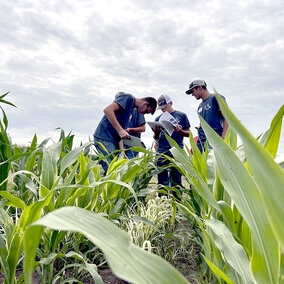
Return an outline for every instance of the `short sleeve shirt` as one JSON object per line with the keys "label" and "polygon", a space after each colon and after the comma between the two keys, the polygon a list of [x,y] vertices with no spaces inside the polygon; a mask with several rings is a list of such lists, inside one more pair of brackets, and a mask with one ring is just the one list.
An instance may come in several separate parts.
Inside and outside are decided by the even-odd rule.
{"label": "short sleeve shirt", "polygon": [[[190,126],[190,124],[186,114],[182,112],[178,111],[175,111],[170,114],[174,117],[175,117],[178,122],[179,125],[181,125],[183,130],[188,129]],[[160,134],[159,142],[157,151],[161,153],[166,152],[170,149],[171,149],[171,147],[167,139],[164,131],[163,130]],[[184,144],[183,143],[183,137],[184,137],[181,133],[174,131],[171,137],[174,141],[175,140],[180,147],[183,148]],[[161,115],[154,120],[158,122],[161,116]]]}
{"label": "short sleeve shirt", "polygon": [[[224,118],[222,114],[217,100],[215,94],[211,94],[207,99],[201,102],[198,108],[198,112],[201,116],[211,127],[220,137],[222,135],[223,129]],[[201,126],[198,130],[198,135],[201,142],[205,142],[206,140],[206,136]],[[226,102],[225,97],[221,96],[224,101]]]}
{"label": "short sleeve shirt", "polygon": [[[130,116],[129,120],[129,124],[128,124],[127,128],[135,128],[140,126],[146,123],[144,115],[139,113],[137,109],[135,107],[133,111],[133,112]],[[140,138],[141,137],[141,133],[139,133],[129,132],[130,135],[135,136]]]}
{"label": "short sleeve shirt", "polygon": [[[121,92],[116,95],[114,102],[115,102],[120,105],[120,109],[117,111],[115,113],[117,119],[122,128],[126,129],[129,122],[130,115],[131,115],[135,107],[135,97],[130,94],[129,94]],[[94,137],[95,137],[105,140],[116,142],[120,141],[120,136],[112,125],[107,118],[106,115],[104,115],[96,129],[94,133]]]}

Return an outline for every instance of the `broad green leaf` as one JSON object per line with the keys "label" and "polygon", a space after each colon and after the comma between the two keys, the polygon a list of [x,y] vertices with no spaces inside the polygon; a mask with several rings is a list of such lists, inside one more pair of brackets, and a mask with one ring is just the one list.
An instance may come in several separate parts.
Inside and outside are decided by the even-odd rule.
{"label": "broad green leaf", "polygon": [[249,267],[249,261],[245,252],[242,246],[236,242],[231,233],[228,229],[222,222],[217,220],[212,219],[210,220],[205,220],[205,224],[211,229],[213,233],[214,243],[223,254],[226,262],[239,274],[242,280],[241,284],[242,283],[255,283],[252,277]]}
{"label": "broad green leaf", "polygon": [[73,164],[78,158],[80,154],[83,150],[85,148],[91,144],[92,143],[88,142],[81,146],[77,148],[76,148],[67,154],[62,160],[60,164],[60,176],[64,172],[66,168]]}
{"label": "broad green leaf", "polygon": [[188,283],[186,279],[173,267],[163,259],[140,248],[132,244],[128,234],[103,217],[82,209],[74,207],[64,207],[48,214],[33,224],[30,229],[38,227],[36,225],[46,226],[56,230],[67,230],[79,232],[84,235],[101,249],[105,255],[108,263],[115,274],[121,278],[132,283],[170,283]]}
{"label": "broad green leaf", "polygon": [[13,206],[14,207],[19,208],[23,210],[24,210],[26,206],[24,202],[20,198],[16,197],[10,193],[5,191],[0,191],[0,196],[1,196],[9,200],[9,205]]}
{"label": "broad green leaf", "polygon": [[10,271],[9,266],[7,261],[8,249],[5,241],[4,236],[0,235],[0,261],[2,272],[4,275],[5,279],[8,279],[10,276]]}
{"label": "broad green leaf", "polygon": [[279,266],[279,246],[271,227],[270,223],[265,211],[263,209],[263,201],[261,197],[259,189],[253,178],[250,174],[248,170],[243,164],[234,152],[200,116],[202,126],[209,141],[209,142],[213,147],[214,153],[219,171],[221,181],[225,189],[231,197],[239,211],[249,226],[252,233],[253,251],[251,263],[253,274],[258,283],[275,283],[278,276]]}
{"label": "broad green leaf", "polygon": [[194,185],[198,191],[198,194],[205,200],[215,208],[220,211],[219,205],[218,204],[213,195],[209,189],[208,186],[203,179],[199,173],[194,167],[192,163],[186,154],[186,152],[182,149],[175,147],[171,149],[171,153],[172,153],[174,157],[178,162],[179,167],[183,169],[185,175],[188,179],[189,183],[194,184]]}
{"label": "broad green leaf", "polygon": [[[43,148],[42,170],[41,175],[41,184],[47,188],[47,189],[51,189],[53,185],[56,178],[55,175],[55,170],[54,165],[52,161],[52,157],[50,156],[49,151],[45,148]],[[40,196],[43,197],[45,196],[40,193]]]}
{"label": "broad green leaf", "polygon": [[118,169],[123,165],[129,161],[127,159],[123,159],[117,160],[117,157],[115,157],[111,162],[107,171],[106,175],[110,175],[111,174]]}
{"label": "broad green leaf", "polygon": [[35,181],[39,184],[40,184],[40,180],[38,179],[37,175],[36,175],[33,173],[29,171],[23,170],[19,170],[21,171],[18,171],[9,175],[9,177],[8,177],[0,183],[0,186],[4,183],[9,179],[13,179],[16,176],[23,174],[31,175]]}
{"label": "broad green leaf", "polygon": [[32,227],[28,226],[24,233],[24,246],[25,254],[24,263],[24,267],[25,283],[32,284],[32,277],[35,267],[35,260],[36,252],[38,248],[42,232],[43,232],[43,227],[39,226],[34,226]]}
{"label": "broad green leaf", "polygon": [[[259,188],[261,193],[265,208],[277,237],[283,248],[284,246],[284,208],[283,204],[284,196],[284,170],[273,160],[273,156],[260,145],[254,138],[237,119],[223,102],[217,96],[222,112],[234,130],[240,135],[245,147],[247,161]],[[278,121],[282,120],[284,109],[284,105],[283,105],[276,116]],[[277,128],[281,127],[277,121],[273,121],[273,125],[278,125]],[[277,129],[277,133],[281,130]]]}
{"label": "broad green leaf", "polygon": [[282,105],[278,112],[273,119],[271,123],[269,134],[267,141],[265,145],[265,149],[271,154],[274,159],[275,157],[278,149],[281,132],[282,122],[283,117],[284,113],[284,105]]}
{"label": "broad green leaf", "polygon": [[10,272],[10,276],[8,280],[8,283],[15,283],[14,281],[15,277],[16,269],[21,255],[23,251],[23,230],[18,226],[16,226],[13,232],[11,241],[9,245],[8,253],[7,257],[7,261],[9,268]]}
{"label": "broad green leaf", "polygon": [[232,232],[234,232],[234,218],[232,209],[229,205],[229,204],[224,201],[220,200],[219,202],[218,200],[218,204],[221,210],[224,220],[224,222],[226,225],[231,231]]}
{"label": "broad green leaf", "polygon": [[2,208],[0,208],[0,223],[2,228],[3,228],[5,234],[5,238],[8,245],[11,241],[13,233],[15,227],[12,216],[8,216],[10,215]]}
{"label": "broad green leaf", "polygon": [[228,284],[234,284],[234,282],[220,269],[205,256],[203,254],[203,257],[208,265],[216,275],[222,279]]}

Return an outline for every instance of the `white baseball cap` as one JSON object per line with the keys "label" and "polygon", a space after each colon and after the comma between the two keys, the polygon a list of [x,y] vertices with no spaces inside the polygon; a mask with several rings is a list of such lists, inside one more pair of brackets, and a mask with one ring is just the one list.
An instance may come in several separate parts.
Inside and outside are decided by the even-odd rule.
{"label": "white baseball cap", "polygon": [[157,109],[162,109],[166,107],[172,100],[171,99],[168,95],[161,95],[158,99],[157,101],[158,105]]}

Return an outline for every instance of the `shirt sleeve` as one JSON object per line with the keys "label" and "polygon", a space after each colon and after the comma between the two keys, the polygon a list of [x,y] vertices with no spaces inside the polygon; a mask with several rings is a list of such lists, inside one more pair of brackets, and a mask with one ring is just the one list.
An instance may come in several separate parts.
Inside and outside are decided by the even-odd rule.
{"label": "shirt sleeve", "polygon": [[146,123],[144,115],[143,115],[138,112],[138,116],[137,123],[138,126],[142,125]]}

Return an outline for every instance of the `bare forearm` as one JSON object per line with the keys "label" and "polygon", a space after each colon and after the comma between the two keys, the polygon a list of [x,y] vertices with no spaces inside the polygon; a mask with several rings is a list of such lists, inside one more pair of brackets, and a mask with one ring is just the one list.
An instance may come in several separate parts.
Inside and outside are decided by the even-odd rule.
{"label": "bare forearm", "polygon": [[182,129],[181,128],[180,133],[185,137],[189,137],[190,131],[189,129],[184,130]]}
{"label": "bare forearm", "polygon": [[226,135],[226,133],[228,129],[228,124],[227,120],[224,120],[223,126],[223,130],[221,138],[224,139]]}
{"label": "bare forearm", "polygon": [[104,109],[104,112],[107,118],[111,124],[115,129],[118,133],[121,138],[129,138],[129,134],[125,131],[119,123],[116,117],[115,112],[116,111],[120,109],[120,106],[116,103],[115,102],[111,104]]}
{"label": "bare forearm", "polygon": [[129,132],[138,133],[145,132],[146,129],[145,124],[142,125],[135,128],[127,128],[126,131]]}
{"label": "bare forearm", "polygon": [[104,111],[105,114],[107,118],[111,124],[117,131],[118,132],[122,130],[123,129],[117,120],[116,115],[115,117],[115,112],[111,110],[106,108]]}
{"label": "bare forearm", "polygon": [[189,137],[190,129],[191,128],[184,129],[183,130],[181,125],[177,125],[179,126],[175,127],[175,131],[179,132],[182,136]]}

